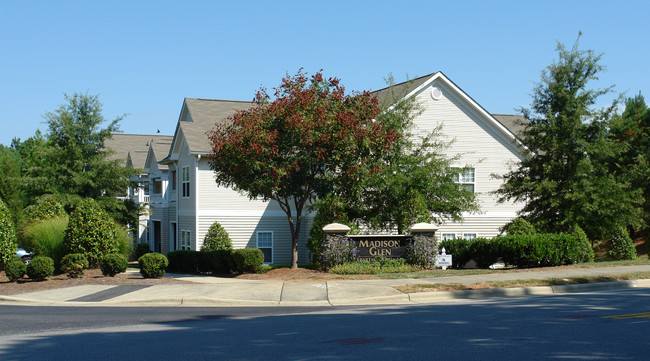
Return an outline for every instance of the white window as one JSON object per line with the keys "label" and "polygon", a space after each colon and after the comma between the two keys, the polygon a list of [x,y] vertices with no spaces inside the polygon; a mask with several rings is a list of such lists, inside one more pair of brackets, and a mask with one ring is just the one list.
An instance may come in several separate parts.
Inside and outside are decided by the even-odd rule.
{"label": "white window", "polygon": [[458,168],[452,168],[454,182],[462,185],[463,188],[468,191],[474,193],[475,191],[475,168],[466,168],[462,169]]}
{"label": "white window", "polygon": [[190,197],[190,170],[189,166],[186,166],[182,168],[182,197],[186,198]]}
{"label": "white window", "polygon": [[456,239],[456,234],[454,233],[443,233],[442,235],[442,239],[443,241],[448,240],[452,240]]}
{"label": "white window", "polygon": [[189,230],[181,230],[181,239],[180,250],[190,250],[191,248],[191,231]]}
{"label": "white window", "polygon": [[273,232],[257,232],[257,248],[261,250],[264,255],[264,263],[273,263]]}
{"label": "white window", "polygon": [[171,173],[171,190],[174,191],[176,190],[177,174],[176,170],[173,170],[169,173]]}
{"label": "white window", "polygon": [[477,238],[477,234],[475,233],[464,233],[463,235],[463,239],[469,240],[473,240]]}

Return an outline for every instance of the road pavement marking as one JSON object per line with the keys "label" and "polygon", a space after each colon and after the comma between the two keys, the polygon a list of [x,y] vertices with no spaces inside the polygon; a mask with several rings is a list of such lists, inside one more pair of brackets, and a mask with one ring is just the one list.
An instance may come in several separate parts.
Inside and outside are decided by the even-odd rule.
{"label": "road pavement marking", "polygon": [[602,318],[619,319],[625,319],[644,318],[650,318],[650,312],[645,312],[643,313],[626,314],[622,315],[606,316]]}

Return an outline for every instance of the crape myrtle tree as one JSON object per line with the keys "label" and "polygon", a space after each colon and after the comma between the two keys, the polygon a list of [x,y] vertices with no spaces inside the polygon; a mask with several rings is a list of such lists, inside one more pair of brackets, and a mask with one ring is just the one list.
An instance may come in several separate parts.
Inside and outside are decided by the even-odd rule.
{"label": "crape myrtle tree", "polygon": [[365,172],[377,172],[380,160],[400,135],[388,125],[376,119],[380,111],[377,99],[368,92],[346,94],[345,89],[337,78],[326,79],[321,72],[309,76],[301,70],[294,76],[287,75],[275,90],[273,99],[263,87],[255,95],[252,107],[248,110],[238,111],[224,123],[216,124],[214,129],[208,133],[212,147],[211,164],[218,184],[236,189],[251,198],[276,201],[287,216],[292,240],[292,253],[291,268],[297,268],[298,256],[298,239],[301,231],[303,211],[309,203],[337,188],[348,187],[358,181]]}
{"label": "crape myrtle tree", "polygon": [[521,212],[541,232],[567,232],[576,224],[583,228],[590,239],[605,239],[612,236],[616,230],[638,222],[640,192],[609,171],[605,160],[620,151],[620,147],[607,136],[607,126],[616,104],[604,109],[595,109],[594,105],[599,97],[612,91],[612,87],[601,89],[589,89],[588,82],[598,79],[598,75],[604,68],[600,63],[602,55],[589,50],[580,50],[579,38],[570,50],[561,43],[557,44],[558,60],[542,71],[541,81],[533,88],[531,109],[520,109],[529,122],[523,134],[522,141],[528,151],[525,158],[518,167],[503,176],[504,183],[497,192],[502,200],[514,200],[526,203]]}

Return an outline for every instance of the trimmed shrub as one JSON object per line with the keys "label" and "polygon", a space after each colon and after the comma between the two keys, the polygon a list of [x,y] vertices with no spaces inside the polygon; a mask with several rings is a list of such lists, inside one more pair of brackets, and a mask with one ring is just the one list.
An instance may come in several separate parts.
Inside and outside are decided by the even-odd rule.
{"label": "trimmed shrub", "polygon": [[25,212],[30,222],[31,221],[45,220],[53,218],[63,218],[68,216],[62,204],[56,199],[57,198],[49,193],[38,198],[35,203],[25,208]]}
{"label": "trimmed shrub", "polygon": [[152,252],[148,243],[139,243],[134,251],[134,255],[136,260],[140,258],[143,255]]}
{"label": "trimmed shrub", "polygon": [[107,213],[92,199],[83,199],[77,206],[70,216],[69,224],[65,234],[65,242],[66,246],[71,253],[82,253],[86,255],[92,267],[96,267],[100,258],[109,253],[117,253],[121,250],[117,239],[116,226]]}
{"label": "trimmed shrub", "polygon": [[77,253],[72,254],[68,254],[62,258],[61,263],[60,269],[62,273],[67,273],[68,277],[73,278],[77,278],[82,276],[85,269],[89,268],[89,263],[85,255]]}
{"label": "trimmed shrub", "polygon": [[204,273],[208,272],[214,274],[226,274],[230,273],[233,268],[233,250],[218,250],[216,251],[204,252],[200,252],[202,261],[200,271]]}
{"label": "trimmed shrub", "polygon": [[439,244],[439,249],[445,248],[446,253],[452,255],[452,266],[455,268],[461,268],[474,257],[470,250],[472,240],[460,239],[454,239],[450,240],[444,240]]}
{"label": "trimmed shrub", "polygon": [[536,234],[532,235],[506,236],[493,239],[505,263],[523,268],[534,267],[554,266],[571,264],[580,262],[582,246],[578,240],[573,236],[568,234]]}
{"label": "trimmed shrub", "polygon": [[239,273],[257,273],[261,268],[264,262],[264,256],[261,250],[254,248],[245,248],[243,249],[237,249],[233,251],[233,260],[236,267],[236,271]]}
{"label": "trimmed shrub", "polygon": [[437,239],[434,237],[414,236],[412,241],[407,248],[405,257],[410,264],[419,266],[430,269],[434,267],[438,252],[437,243]]}
{"label": "trimmed shrub", "polygon": [[628,233],[625,229],[619,229],[611,240],[611,247],[608,253],[617,260],[633,260],[637,258],[636,250],[633,242]]}
{"label": "trimmed shrub", "polygon": [[35,256],[29,263],[26,268],[26,273],[28,277],[36,281],[41,281],[53,275],[55,270],[54,265],[54,261],[50,257],[42,256]]}
{"label": "trimmed shrub", "polygon": [[[493,242],[492,240],[484,238],[478,238],[473,240],[469,240],[469,253],[475,261],[478,268],[488,268],[492,265],[498,261],[499,255],[501,250],[498,242]],[[452,259],[453,262],[453,256]]]}
{"label": "trimmed shrub", "polygon": [[202,251],[179,250],[170,252],[167,256],[169,261],[168,272],[185,273],[200,273],[223,274],[229,273],[233,267],[232,255],[233,251],[226,250],[214,251]]}
{"label": "trimmed shrub", "polygon": [[106,255],[101,259],[99,264],[102,274],[105,276],[113,277],[117,274],[123,273],[127,270],[128,264],[128,260],[123,254],[119,254],[115,253]]}
{"label": "trimmed shrub", "polygon": [[594,251],[588,238],[586,234],[580,226],[576,224],[571,229],[570,234],[575,237],[578,242],[580,246],[578,252],[577,261],[578,263],[589,262],[593,262],[595,256]]}
{"label": "trimmed shrub", "polygon": [[17,249],[17,243],[15,230],[10,211],[3,201],[0,198],[0,266],[1,266],[8,262],[15,256]]}
{"label": "trimmed shrub", "polygon": [[139,258],[138,260],[140,271],[144,278],[160,278],[164,276],[167,267],[169,263],[167,258],[163,254],[157,253],[147,253]]}
{"label": "trimmed shrub", "polygon": [[357,260],[358,250],[355,242],[347,236],[339,235],[329,235],[321,245],[320,250],[320,256],[318,262],[326,268],[330,268],[336,265],[355,261]]}
{"label": "trimmed shrub", "polygon": [[22,278],[26,273],[26,266],[24,262],[18,257],[15,256],[9,260],[5,265],[5,273],[10,282],[14,282]]}
{"label": "trimmed shrub", "polygon": [[513,220],[505,225],[499,230],[507,235],[530,235],[536,233],[534,226],[522,217],[518,217]]}
{"label": "trimmed shrub", "polygon": [[228,250],[233,250],[232,242],[227,232],[219,223],[215,221],[210,227],[204,239],[203,243],[201,247],[201,251],[207,252],[211,251]]}
{"label": "trimmed shrub", "polygon": [[66,230],[68,223],[68,216],[58,218],[52,218],[33,222],[26,227],[23,233],[24,241],[26,244],[25,248],[29,249],[37,255],[50,257],[55,261],[55,269],[60,269],[61,260],[66,254],[66,248],[64,240]]}

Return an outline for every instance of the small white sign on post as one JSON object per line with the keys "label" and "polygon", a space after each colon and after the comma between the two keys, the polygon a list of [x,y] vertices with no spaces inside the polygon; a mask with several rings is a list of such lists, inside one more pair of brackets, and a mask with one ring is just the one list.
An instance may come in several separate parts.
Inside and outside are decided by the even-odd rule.
{"label": "small white sign on post", "polygon": [[436,256],[435,267],[440,267],[444,270],[448,269],[446,268],[452,266],[452,255],[448,255],[443,247],[440,254]]}

